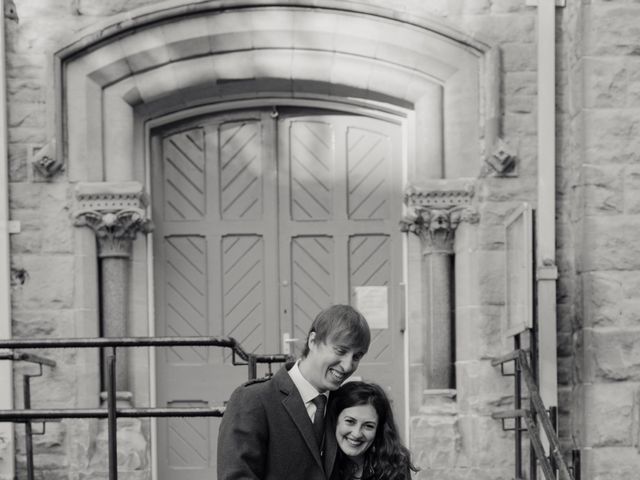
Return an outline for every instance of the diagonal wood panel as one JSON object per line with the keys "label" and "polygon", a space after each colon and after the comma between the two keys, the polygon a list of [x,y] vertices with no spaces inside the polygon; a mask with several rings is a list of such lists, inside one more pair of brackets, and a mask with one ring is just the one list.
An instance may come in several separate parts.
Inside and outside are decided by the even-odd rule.
{"label": "diagonal wood panel", "polygon": [[332,298],[334,241],[332,237],[324,236],[311,236],[293,238],[291,254],[293,315],[294,337],[299,338],[305,338],[310,326],[317,313],[331,303]]}
{"label": "diagonal wood panel", "polygon": [[[167,429],[166,435],[168,439],[166,456],[169,466],[176,469],[185,468],[191,469],[207,467],[210,448],[209,436],[208,432],[209,422],[208,418],[170,418],[163,422],[163,426]],[[190,404],[185,402],[181,402],[180,407],[192,406],[197,407],[203,407],[203,404]]]}
{"label": "diagonal wood panel", "polygon": [[262,352],[264,339],[263,321],[264,317],[264,254],[263,237],[256,235],[244,235],[242,236],[225,236],[222,240],[222,287],[224,330],[224,335],[233,337],[240,342],[244,349],[250,352]]}
{"label": "diagonal wood panel", "polygon": [[385,219],[389,217],[390,180],[391,156],[390,141],[387,136],[372,131],[351,127],[347,131],[348,201],[348,209],[349,217],[353,219]]}
{"label": "diagonal wood panel", "polygon": [[[164,291],[166,336],[203,336],[208,335],[207,318],[207,305],[206,286],[207,282],[206,261],[206,240],[202,237],[185,235],[166,237],[164,243],[165,268],[164,277],[165,286]],[[207,357],[207,350],[203,348],[185,347],[162,349],[167,352],[168,362],[173,363],[198,363],[205,362]]]}
{"label": "diagonal wood panel", "polygon": [[219,188],[221,215],[222,219],[235,220],[250,220],[261,219],[263,210],[262,197],[263,182],[262,177],[261,126],[258,121],[227,122],[219,127],[219,173],[220,183]]}
{"label": "diagonal wood panel", "polygon": [[[390,286],[390,238],[386,235],[356,235],[349,238],[349,268],[350,284],[352,289],[359,286]],[[389,329],[373,329],[371,343],[366,359],[366,363],[375,362],[386,362],[391,360],[392,349],[390,344],[391,340]],[[387,315],[391,314],[388,310]]]}
{"label": "diagonal wood panel", "polygon": [[302,121],[294,121],[290,127],[290,149],[291,215],[294,220],[325,220],[330,218],[333,212],[332,197],[334,178],[334,133],[332,125],[320,122]]}
{"label": "diagonal wood panel", "polygon": [[204,138],[202,127],[174,134],[163,139],[164,204],[164,216],[166,220],[173,221],[202,219],[206,212],[206,202]]}

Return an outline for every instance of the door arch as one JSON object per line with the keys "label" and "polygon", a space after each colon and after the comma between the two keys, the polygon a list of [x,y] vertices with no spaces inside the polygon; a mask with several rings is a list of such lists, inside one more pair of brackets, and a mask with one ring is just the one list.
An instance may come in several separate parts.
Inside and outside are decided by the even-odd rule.
{"label": "door arch", "polygon": [[[284,349],[283,336],[303,339],[317,311],[332,303],[356,303],[355,293],[369,287],[387,295],[387,308],[373,326],[372,344],[356,375],[383,384],[394,400],[401,424],[404,413],[404,344],[401,332],[404,322],[401,313],[402,247],[398,224],[402,208],[403,145],[401,124],[352,113],[323,109],[292,107],[275,110],[262,108],[206,115],[153,130],[152,191],[155,231],[154,235],[157,335],[209,335],[234,336],[248,352],[279,353]],[[157,352],[157,405],[218,405],[228,399],[232,390],[246,379],[246,369],[232,366],[229,357],[220,351],[183,347]],[[170,419],[157,422],[159,479],[172,478],[178,472],[185,479],[214,478],[218,419]]]}

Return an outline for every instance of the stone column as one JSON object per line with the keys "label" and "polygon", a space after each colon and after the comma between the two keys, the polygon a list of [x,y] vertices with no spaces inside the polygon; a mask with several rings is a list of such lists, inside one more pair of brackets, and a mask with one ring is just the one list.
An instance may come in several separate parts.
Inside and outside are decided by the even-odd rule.
{"label": "stone column", "polygon": [[426,390],[455,389],[454,364],[455,359],[454,344],[455,308],[453,302],[455,288],[453,275],[454,249],[454,235],[456,228],[461,221],[477,221],[477,216],[469,205],[473,194],[473,181],[462,180],[439,180],[408,188],[405,197],[405,204],[414,211],[414,215],[408,216],[401,222],[402,231],[417,234],[421,240],[422,246],[423,297],[424,311],[426,315],[425,368]]}
{"label": "stone column", "polygon": [[[89,226],[94,232],[97,239],[97,255],[99,260],[101,312],[101,336],[106,337],[127,337],[127,325],[129,278],[129,266],[133,241],[138,233],[148,233],[151,229],[151,225],[144,209],[146,205],[146,198],[141,184],[134,182],[125,182],[111,183],[80,183],[76,189],[77,209],[75,213],[75,226]],[[127,349],[120,347],[117,351],[116,374],[116,385],[121,399],[130,399],[127,369]],[[106,364],[103,359],[103,386],[106,386]]]}

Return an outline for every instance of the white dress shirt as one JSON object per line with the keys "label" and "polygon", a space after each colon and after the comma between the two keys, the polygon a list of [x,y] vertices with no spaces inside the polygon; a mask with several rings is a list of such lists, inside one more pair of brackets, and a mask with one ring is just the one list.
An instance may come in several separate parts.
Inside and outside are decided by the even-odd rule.
{"label": "white dress shirt", "polygon": [[[312,400],[320,394],[315,387],[312,386],[303,376],[299,368],[299,364],[300,360],[298,360],[288,372],[293,382],[300,394],[305,405],[309,418],[313,423],[316,407]],[[323,395],[328,397],[328,393],[323,393]]]}

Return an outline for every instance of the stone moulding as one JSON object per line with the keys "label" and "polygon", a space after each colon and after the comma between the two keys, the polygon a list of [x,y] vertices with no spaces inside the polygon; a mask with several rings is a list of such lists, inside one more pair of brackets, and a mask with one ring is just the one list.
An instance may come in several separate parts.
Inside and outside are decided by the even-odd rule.
{"label": "stone moulding", "polygon": [[416,119],[434,117],[429,100],[437,87],[445,97],[458,99],[443,119],[446,134],[449,124],[463,128],[473,140],[462,145],[452,136],[443,138],[450,158],[447,171],[457,173],[480,170],[479,158],[485,145],[492,145],[499,119],[499,83],[495,78],[497,49],[448,25],[445,21],[349,0],[297,0],[293,1],[224,0],[220,1],[162,2],[119,15],[85,33],[73,35],[54,55],[55,81],[55,135],[70,181],[133,180],[142,169],[137,163],[143,157],[134,139],[142,133],[144,122],[180,111],[250,98],[323,99],[380,110],[415,110]]}
{"label": "stone moulding", "polygon": [[450,208],[465,205],[470,205],[475,193],[475,179],[456,179],[454,180],[437,180],[410,185],[405,190],[404,199],[406,206],[414,208],[429,207]]}

